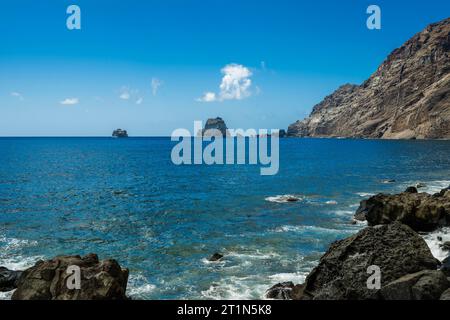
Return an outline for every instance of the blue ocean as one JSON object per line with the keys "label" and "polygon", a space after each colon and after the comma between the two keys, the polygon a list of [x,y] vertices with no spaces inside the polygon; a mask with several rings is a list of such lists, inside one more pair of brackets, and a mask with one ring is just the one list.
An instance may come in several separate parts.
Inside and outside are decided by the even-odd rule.
{"label": "blue ocean", "polygon": [[[450,141],[399,141],[324,139],[280,139],[280,166],[278,175],[261,177],[259,165],[173,165],[170,155],[174,143],[168,138],[0,138],[0,265],[13,269],[21,269],[33,265],[37,260],[62,255],[97,253],[101,259],[114,258],[123,266],[131,269],[127,293],[134,299],[260,299],[270,286],[282,281],[301,283],[333,241],[347,237],[357,232],[364,224],[352,224],[352,217],[360,201],[378,192],[398,193],[408,186],[423,183],[423,192],[434,192],[450,185]],[[208,258],[217,251],[225,256],[220,262],[209,262]],[[298,202],[286,201],[294,197]]]}

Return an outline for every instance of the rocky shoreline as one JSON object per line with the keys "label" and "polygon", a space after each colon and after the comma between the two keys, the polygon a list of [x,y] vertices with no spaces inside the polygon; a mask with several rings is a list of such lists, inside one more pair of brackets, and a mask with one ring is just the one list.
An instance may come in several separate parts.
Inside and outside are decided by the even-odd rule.
{"label": "rocky shoreline", "polygon": [[[450,186],[436,194],[419,193],[416,187],[409,187],[405,192],[393,195],[379,194],[362,201],[354,216],[354,220],[367,221],[368,226],[348,238],[334,242],[320,259],[319,263],[309,274],[303,284],[295,284],[291,282],[279,283],[267,290],[266,295],[267,299],[303,300],[450,300],[450,253],[442,262],[435,258],[423,237],[424,233],[428,233],[450,225]],[[8,292],[15,290],[12,294],[11,300],[121,300],[130,299],[126,294],[129,273],[128,269],[122,268],[116,260],[109,259],[100,261],[96,253],[83,256],[59,256],[47,261],[39,261],[32,267],[23,271],[13,271],[0,266],[0,292]],[[80,276],[80,290],[74,290],[74,276],[78,268]],[[450,243],[441,240],[441,249],[450,251]],[[218,261],[224,257],[216,252],[209,260]],[[372,286],[378,282],[372,277],[378,269],[379,275],[379,286]]]}
{"label": "rocky shoreline", "polygon": [[[450,300],[450,255],[441,262],[434,257],[425,241],[418,232],[430,232],[442,227],[450,225],[450,187],[432,195],[418,192],[415,187],[410,187],[405,192],[394,195],[379,194],[362,201],[355,215],[356,220],[368,222],[368,226],[351,237],[334,242],[321,258],[318,266],[311,271],[304,283],[295,285],[291,282],[277,284],[267,291],[266,297],[274,299],[313,300],[444,300]],[[372,276],[377,269],[379,273],[379,286],[371,286]],[[450,249],[450,243],[442,243],[442,249]]]}

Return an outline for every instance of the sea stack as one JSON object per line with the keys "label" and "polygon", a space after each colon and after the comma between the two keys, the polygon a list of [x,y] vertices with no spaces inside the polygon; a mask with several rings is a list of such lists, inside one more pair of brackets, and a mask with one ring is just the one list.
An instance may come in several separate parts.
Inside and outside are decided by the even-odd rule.
{"label": "sea stack", "polygon": [[228,136],[230,135],[228,131],[228,129],[223,119],[219,117],[218,117],[214,119],[212,118],[208,119],[203,130],[202,131],[202,136],[206,136],[206,137],[210,136],[214,136],[215,131],[213,130],[217,130],[221,132],[222,136]]}
{"label": "sea stack", "polygon": [[116,129],[115,131],[114,129],[112,136],[116,138],[127,138],[128,136],[127,131],[125,130],[120,129]]}

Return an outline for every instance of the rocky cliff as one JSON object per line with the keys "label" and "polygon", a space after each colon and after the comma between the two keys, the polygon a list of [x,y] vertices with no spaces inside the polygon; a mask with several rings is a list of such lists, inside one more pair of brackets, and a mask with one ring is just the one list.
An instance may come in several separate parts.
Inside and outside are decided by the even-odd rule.
{"label": "rocky cliff", "polygon": [[289,126],[288,135],[295,137],[354,137],[394,139],[450,139],[450,17],[438,23],[432,24],[416,35],[399,48],[393,51],[370,78],[360,85],[345,84],[314,107],[310,116]]}

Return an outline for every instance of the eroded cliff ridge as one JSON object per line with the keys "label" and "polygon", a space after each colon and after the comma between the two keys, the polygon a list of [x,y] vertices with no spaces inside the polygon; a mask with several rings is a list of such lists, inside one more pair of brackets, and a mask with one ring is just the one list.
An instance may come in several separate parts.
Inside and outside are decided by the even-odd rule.
{"label": "eroded cliff ridge", "polygon": [[345,84],[314,107],[310,116],[289,126],[288,135],[296,137],[356,137],[394,139],[450,139],[450,17],[438,23],[432,24],[406,42],[403,46],[393,51],[370,78],[360,85]]}

